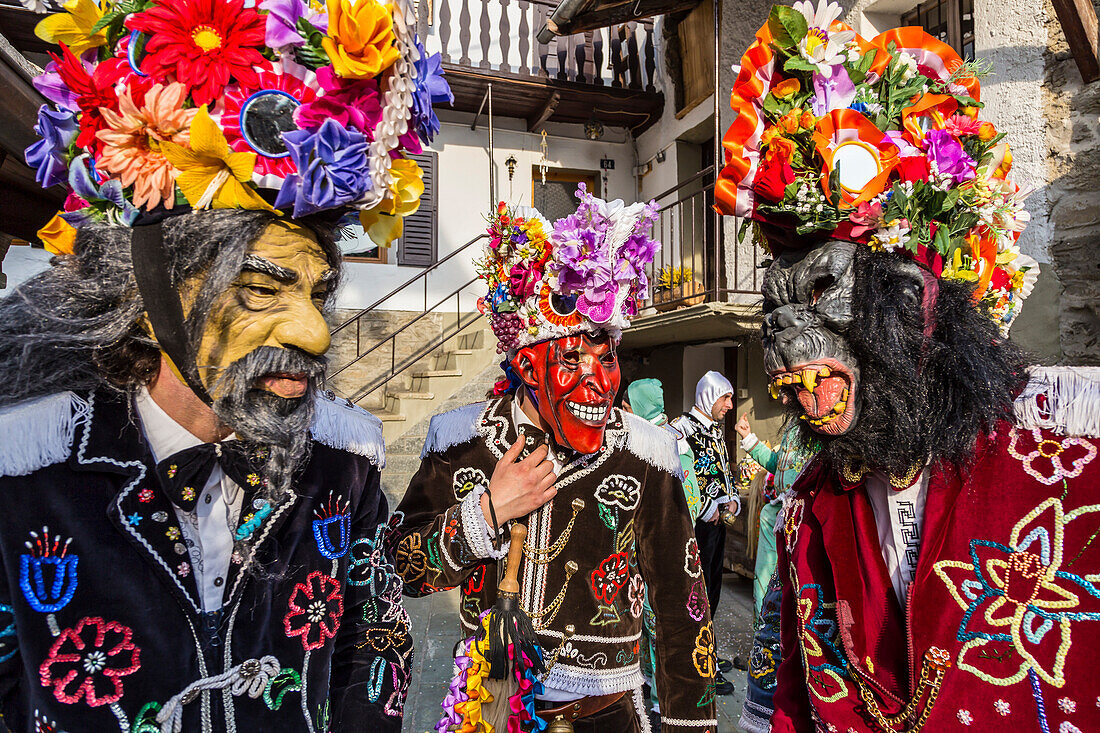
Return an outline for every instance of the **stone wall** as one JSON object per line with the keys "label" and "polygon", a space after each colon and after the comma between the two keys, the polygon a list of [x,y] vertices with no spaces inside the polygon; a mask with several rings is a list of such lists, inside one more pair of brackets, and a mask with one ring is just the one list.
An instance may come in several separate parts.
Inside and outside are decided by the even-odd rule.
{"label": "stone wall", "polygon": [[1062,289],[1058,317],[1060,346],[1064,362],[1073,365],[1100,364],[1100,80],[1084,85],[1049,0],[1044,0],[1046,7],[1048,47],[1045,56],[1044,102],[1047,112],[1046,125],[1051,234],[1049,250],[1055,274]]}

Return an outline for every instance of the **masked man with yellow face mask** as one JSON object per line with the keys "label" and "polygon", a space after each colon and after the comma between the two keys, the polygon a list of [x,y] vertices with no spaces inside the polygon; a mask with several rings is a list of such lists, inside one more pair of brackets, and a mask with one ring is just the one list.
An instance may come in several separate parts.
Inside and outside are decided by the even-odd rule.
{"label": "masked man with yellow face mask", "polygon": [[[379,421],[322,389],[330,337],[324,318],[342,274],[335,231],[356,210],[371,237],[387,243],[422,191],[419,169],[408,157],[438,128],[430,107],[447,87],[407,29],[404,6],[337,0],[297,18],[241,0],[133,4],[108,2],[99,5],[116,17],[85,38],[58,29],[74,25],[68,11],[44,19],[38,35],[64,42],[38,84],[47,98],[36,128],[44,139],[26,152],[44,185],[68,183],[66,209],[41,233],[54,265],[0,301],[0,712],[7,730],[20,731],[399,731],[412,658],[408,620],[382,536],[389,511],[379,485],[384,452]],[[372,93],[378,108],[360,104]]]}

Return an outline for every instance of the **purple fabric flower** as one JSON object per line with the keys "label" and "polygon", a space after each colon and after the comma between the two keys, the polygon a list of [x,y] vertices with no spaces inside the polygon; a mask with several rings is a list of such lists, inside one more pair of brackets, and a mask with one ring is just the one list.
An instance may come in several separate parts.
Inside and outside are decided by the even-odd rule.
{"label": "purple fabric flower", "polygon": [[336,75],[331,66],[325,66],[316,72],[318,82],[323,91],[323,95],[308,103],[299,106],[295,113],[295,122],[304,130],[317,131],[326,120],[332,119],[347,129],[357,130],[367,136],[368,141],[372,141],[374,130],[382,116],[381,99],[377,82],[373,80],[362,80],[344,79]]}
{"label": "purple fabric flower", "polygon": [[283,138],[298,171],[286,177],[275,202],[276,208],[282,208],[294,202],[293,216],[297,218],[311,213],[352,203],[362,197],[371,187],[368,158],[369,143],[363,134],[355,130],[349,130],[330,118],[314,134],[304,129],[283,134]]}
{"label": "purple fabric flower", "polygon": [[829,68],[829,74],[825,75],[817,72],[813,73],[813,84],[815,92],[811,102],[811,108],[815,116],[820,117],[824,116],[833,110],[847,108],[856,97],[856,89],[848,73],[842,64],[838,64]]}
{"label": "purple fabric flower", "polygon": [[929,161],[935,165],[941,175],[949,175],[953,183],[957,184],[974,179],[975,175],[975,162],[966,153],[956,138],[946,130],[931,130],[925,136],[925,147]]}
{"label": "purple fabric flower", "polygon": [[325,13],[311,10],[305,0],[265,0],[259,5],[260,9],[268,11],[266,18],[265,37],[266,44],[272,48],[281,48],[287,46],[303,46],[307,40],[299,33],[297,26],[299,19],[304,18],[321,32],[327,34],[327,17]]}
{"label": "purple fabric flower", "polygon": [[42,139],[28,147],[25,152],[25,163],[36,170],[35,179],[45,188],[64,182],[67,178],[67,167],[65,155],[76,134],[78,127],[74,113],[68,109],[52,110],[49,105],[42,105],[38,112],[38,121],[34,128]]}
{"label": "purple fabric flower", "polygon": [[446,102],[453,105],[454,95],[444,77],[440,53],[428,56],[420,40],[416,37],[414,41],[420,57],[416,63],[417,78],[412,100],[412,122],[423,143],[430,143],[439,131],[440,123],[432,105]]}
{"label": "purple fabric flower", "polygon": [[[109,179],[101,186],[97,185],[87,164],[89,157],[86,153],[74,159],[69,166],[68,175],[68,182],[72,192],[86,201],[94,204],[98,202],[112,204],[107,209],[108,218],[114,218],[120,223],[131,226],[141,212],[125,197],[120,180],[113,178]],[[91,220],[88,209],[80,209],[72,211],[68,211],[61,215],[64,220],[74,227],[78,227]]]}
{"label": "purple fabric flower", "polygon": [[[74,111],[78,111],[77,95],[68,88],[57,72],[58,64],[54,61],[50,61],[46,66],[43,74],[36,76],[32,81],[33,86],[49,101],[60,107]],[[91,73],[89,65],[85,64],[85,68]]]}

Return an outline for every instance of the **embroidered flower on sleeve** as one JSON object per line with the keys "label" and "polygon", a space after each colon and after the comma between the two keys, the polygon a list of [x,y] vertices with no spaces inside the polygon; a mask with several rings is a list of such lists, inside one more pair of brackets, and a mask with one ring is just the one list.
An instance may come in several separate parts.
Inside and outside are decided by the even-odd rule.
{"label": "embroidered flower on sleeve", "polygon": [[702,573],[700,553],[696,537],[691,537],[687,542],[686,547],[684,568],[688,575],[694,578],[699,578]]}
{"label": "embroidered flower on sleeve", "polygon": [[973,717],[969,710],[961,709],[957,713],[957,718],[962,725],[970,726],[973,722]]}
{"label": "embroidered flower on sleeve", "polygon": [[296,584],[288,603],[288,612],[284,618],[284,629],[288,637],[299,637],[304,650],[308,652],[323,647],[328,639],[334,638],[339,628],[343,612],[343,600],[340,591],[340,584],[333,578],[319,571],[313,571],[307,578],[305,582]]}
{"label": "embroidered flower on sleeve", "polygon": [[421,534],[414,532],[402,539],[398,546],[395,561],[397,571],[406,582],[412,582],[417,580],[425,574],[428,564],[428,558],[422,547],[423,543]]}
{"label": "embroidered flower on sleeve", "polygon": [[1068,437],[1062,436],[1044,437],[1041,429],[1025,430],[1014,428],[1010,432],[1009,454],[1021,461],[1026,472],[1041,483],[1048,485],[1052,485],[1066,478],[1074,478],[1080,475],[1086,465],[1097,456],[1097,447],[1093,442],[1085,438]]}
{"label": "embroidered flower on sleeve", "polygon": [[1074,713],[1076,710],[1076,702],[1067,697],[1062,697],[1057,701],[1058,705],[1062,712],[1068,715]]}
{"label": "embroidered flower on sleeve", "polygon": [[689,617],[698,622],[702,621],[707,613],[707,605],[708,601],[703,581],[697,579],[692,585],[686,605]]}
{"label": "embroidered flower on sleeve", "polygon": [[466,467],[460,469],[454,473],[452,480],[452,486],[454,495],[457,500],[460,500],[477,488],[482,487],[488,487],[489,481],[485,473],[479,469]]}
{"label": "embroidered flower on sleeve", "polygon": [[644,581],[640,575],[635,574],[630,580],[628,592],[628,597],[630,604],[630,609],[631,615],[635,618],[640,618],[642,614],[646,589]]}
{"label": "embroidered flower on sleeve", "polygon": [[58,701],[67,704],[85,703],[92,707],[110,705],[121,699],[123,692],[122,678],[132,674],[140,668],[140,650],[132,641],[132,630],[116,622],[96,617],[87,617],[80,620],[75,627],[63,630],[55,640],[39,669],[40,682],[42,686],[51,688]]}
{"label": "embroidered flower on sleeve", "polygon": [[604,479],[598,486],[595,492],[595,497],[600,503],[611,506],[617,506],[627,511],[632,511],[637,507],[641,492],[641,484],[639,480],[633,477],[620,475],[612,475]]}
{"label": "embroidered flower on sleeve", "polygon": [[701,677],[711,680],[715,675],[715,649],[712,623],[708,622],[705,626],[701,628],[696,638],[694,648],[692,652],[692,660],[696,670]]}
{"label": "embroidered flower on sleeve", "polygon": [[1004,717],[1009,715],[1011,711],[1010,704],[1002,699],[999,699],[993,703],[996,711],[1000,716]]}
{"label": "embroidered flower on sleeve", "polygon": [[607,557],[591,575],[591,584],[595,597],[600,601],[608,605],[612,605],[617,595],[627,582],[628,576],[628,557],[626,552],[620,552]]}

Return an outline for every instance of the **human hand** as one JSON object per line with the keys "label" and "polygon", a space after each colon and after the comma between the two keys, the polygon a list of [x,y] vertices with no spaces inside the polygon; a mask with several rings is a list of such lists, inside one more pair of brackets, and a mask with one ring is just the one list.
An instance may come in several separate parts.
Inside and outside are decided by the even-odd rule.
{"label": "human hand", "polygon": [[[552,461],[546,460],[550,449],[545,444],[538,446],[528,457],[517,461],[525,443],[522,434],[497,463],[490,480],[489,491],[498,524],[502,524],[507,521],[525,516],[551,500],[557,493]],[[489,509],[489,496],[482,496],[481,504],[487,523],[492,524],[492,518]]]}
{"label": "human hand", "polygon": [[742,414],[734,426],[734,429],[741,438],[745,438],[751,433],[751,429],[747,413]]}

